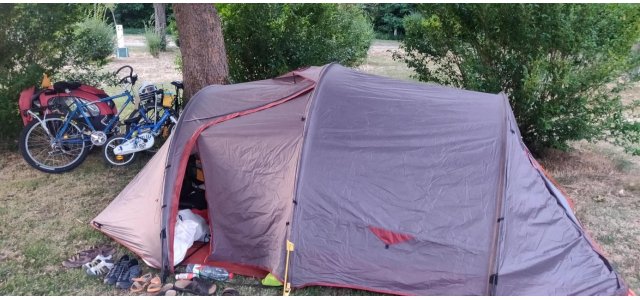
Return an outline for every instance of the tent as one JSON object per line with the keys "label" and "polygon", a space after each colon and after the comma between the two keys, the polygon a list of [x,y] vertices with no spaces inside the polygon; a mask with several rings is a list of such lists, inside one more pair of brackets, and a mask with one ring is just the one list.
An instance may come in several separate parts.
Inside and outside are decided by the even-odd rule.
{"label": "tent", "polygon": [[[625,295],[631,292],[575,217],[570,201],[529,153],[522,140],[506,96],[379,77],[333,64],[294,71],[274,79],[227,85],[213,85],[200,90],[187,104],[171,137],[115,200],[91,222],[92,226],[129,248],[147,263],[167,274],[174,271],[173,252],[174,228],[189,158],[197,154],[203,169],[207,210],[206,215],[212,235],[210,242],[193,246],[183,263],[201,263],[224,267],[236,273],[259,277],[270,273],[284,281],[286,268],[288,281],[294,288],[315,285],[353,288],[402,295]],[[287,240],[293,244],[293,252],[287,251]]]}

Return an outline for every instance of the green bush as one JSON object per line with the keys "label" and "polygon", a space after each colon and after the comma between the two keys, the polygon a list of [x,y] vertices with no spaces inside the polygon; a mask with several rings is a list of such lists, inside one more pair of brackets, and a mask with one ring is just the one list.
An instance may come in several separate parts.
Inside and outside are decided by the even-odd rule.
{"label": "green bush", "polygon": [[640,123],[632,121],[630,106],[636,106],[622,102],[618,93],[639,79],[633,72],[640,67],[640,55],[630,49],[640,39],[640,6],[621,4],[602,5],[598,4],[449,4],[431,5],[419,5],[419,13],[405,18],[404,55],[395,54],[417,72],[417,79],[479,91],[495,93],[503,91],[508,94],[525,142],[536,153],[548,147],[566,149],[569,140],[608,140],[636,152],[640,136]]}
{"label": "green bush", "polygon": [[152,28],[147,28],[144,35],[148,51],[153,57],[158,58],[160,52],[162,48],[162,39],[160,35],[155,32]]}
{"label": "green bush", "polygon": [[25,88],[34,85],[39,85],[43,73],[54,74],[73,59],[69,46],[73,44],[74,36],[74,25],[82,16],[78,5],[62,4],[23,4],[0,4],[0,68],[0,121],[0,147],[15,145],[15,143],[6,141],[16,137],[22,125],[17,106],[20,92]]}
{"label": "green bush", "polygon": [[77,24],[75,29],[73,45],[74,55],[77,61],[88,62],[93,62],[99,65],[105,65],[108,57],[114,53],[115,45],[115,34],[114,27],[99,19],[93,18],[88,18]]}
{"label": "green bush", "polygon": [[355,65],[365,58],[373,36],[372,26],[365,16],[360,6],[349,4],[216,4],[223,23],[223,31],[228,58],[231,80],[237,82],[255,80],[273,77],[303,66],[322,65],[331,62],[337,62],[347,65]]}

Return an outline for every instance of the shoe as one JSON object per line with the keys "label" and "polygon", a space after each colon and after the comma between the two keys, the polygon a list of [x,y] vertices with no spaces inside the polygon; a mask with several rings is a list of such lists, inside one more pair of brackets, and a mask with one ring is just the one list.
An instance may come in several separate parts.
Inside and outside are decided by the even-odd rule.
{"label": "shoe", "polygon": [[75,254],[71,257],[62,263],[63,266],[69,268],[77,268],[82,266],[90,262],[95,259],[98,255],[107,256],[114,254],[116,250],[113,246],[103,244],[101,245],[93,246],[88,249],[79,252]]}
{"label": "shoe", "polygon": [[77,268],[83,266],[83,265],[91,262],[96,256],[100,254],[100,250],[96,247],[92,247],[88,249],[78,252],[68,259],[62,262],[62,265],[67,268]]}
{"label": "shoe", "polygon": [[122,273],[126,273],[126,270],[127,272],[130,261],[131,261],[128,255],[123,255],[117,263],[108,273],[105,277],[104,279],[104,283],[109,285],[113,285],[116,284],[117,280]]}
{"label": "shoe", "polygon": [[195,278],[191,281],[187,280],[179,280],[174,283],[174,289],[177,291],[184,292],[196,295],[203,296],[210,296],[215,295],[217,288],[216,284],[212,283],[207,280],[200,278]]}
{"label": "shoe", "polygon": [[114,264],[111,255],[107,256],[98,255],[93,261],[82,266],[83,270],[90,276],[99,276],[107,274],[110,270],[114,268]]}
{"label": "shoe", "polygon": [[130,289],[133,283],[133,279],[141,275],[141,269],[138,263],[137,259],[132,259],[129,263],[127,270],[121,274],[118,278],[116,283],[116,287],[122,289]]}

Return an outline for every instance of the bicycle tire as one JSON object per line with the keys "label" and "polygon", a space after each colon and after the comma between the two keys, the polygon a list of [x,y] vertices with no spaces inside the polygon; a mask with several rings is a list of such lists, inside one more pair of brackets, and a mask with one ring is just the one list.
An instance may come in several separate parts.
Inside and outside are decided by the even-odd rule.
{"label": "bicycle tire", "polygon": [[106,164],[115,167],[122,167],[127,166],[134,162],[136,157],[136,152],[129,154],[124,155],[120,155],[122,163],[118,161],[118,156],[108,151],[113,151],[114,147],[127,140],[125,140],[124,136],[120,135],[116,135],[109,138],[102,148],[102,155],[104,160]]}
{"label": "bicycle tire", "polygon": [[[42,127],[39,121],[36,119],[28,123],[21,131],[19,146],[21,154],[27,163],[37,170],[47,173],[57,174],[73,170],[81,164],[86,158],[90,149],[90,142],[84,139],[82,129],[75,121],[70,121],[69,126],[64,133],[73,136],[80,136],[82,141],[81,145],[70,150],[68,145],[66,151],[63,145],[54,146],[46,134],[46,130]],[[56,135],[58,131],[65,122],[64,117],[60,115],[49,115],[43,121],[49,130],[52,134]],[[68,156],[72,158],[68,163],[58,166],[49,165],[45,162],[50,161],[52,152],[54,152],[62,157]],[[48,159],[35,158],[48,148],[44,145],[48,145],[51,149],[48,153]],[[38,149],[37,135],[40,135],[40,149]],[[71,156],[66,154],[71,154],[73,151],[78,153]]]}

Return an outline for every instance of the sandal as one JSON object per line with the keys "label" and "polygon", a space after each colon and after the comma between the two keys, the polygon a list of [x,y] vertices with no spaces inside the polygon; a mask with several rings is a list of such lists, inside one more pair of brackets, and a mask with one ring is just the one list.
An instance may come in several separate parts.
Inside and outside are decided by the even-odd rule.
{"label": "sandal", "polygon": [[144,291],[150,283],[151,280],[153,276],[151,273],[149,273],[137,278],[133,278],[132,280],[133,282],[130,288],[130,291],[134,293],[138,293]]}
{"label": "sandal", "polygon": [[97,245],[96,247],[100,252],[101,255],[106,256],[110,256],[116,253],[116,248],[113,246],[107,244]]}
{"label": "sandal", "polygon": [[80,267],[85,264],[91,262],[96,256],[100,254],[100,251],[96,247],[92,247],[88,249],[78,252],[68,259],[62,262],[62,265],[67,268],[76,268]]}
{"label": "sandal", "polygon": [[91,263],[83,265],[83,268],[88,275],[93,276],[99,276],[107,274],[114,267],[114,263],[111,256],[106,256],[98,255]]}
{"label": "sandal", "polygon": [[215,284],[206,281],[199,278],[195,278],[191,281],[187,280],[178,280],[174,285],[174,290],[201,296],[207,296],[214,295],[216,291],[217,287]]}
{"label": "sandal", "polygon": [[62,262],[62,266],[69,268],[77,268],[92,261],[99,255],[105,256],[105,257],[113,255],[116,251],[115,247],[105,244],[101,244],[103,245],[93,246],[88,249],[78,252],[68,259]]}
{"label": "sandal", "polygon": [[240,294],[237,290],[233,288],[228,287],[224,289],[221,295],[224,296],[240,296]]}
{"label": "sandal", "polygon": [[161,291],[163,287],[161,280],[159,276],[156,276],[151,279],[150,278],[149,284],[147,288],[147,293],[155,294]]}
{"label": "sandal", "polygon": [[174,285],[171,283],[166,283],[160,290],[160,291],[151,295],[158,296],[176,296],[177,294],[177,293],[174,289],[173,291]]}

